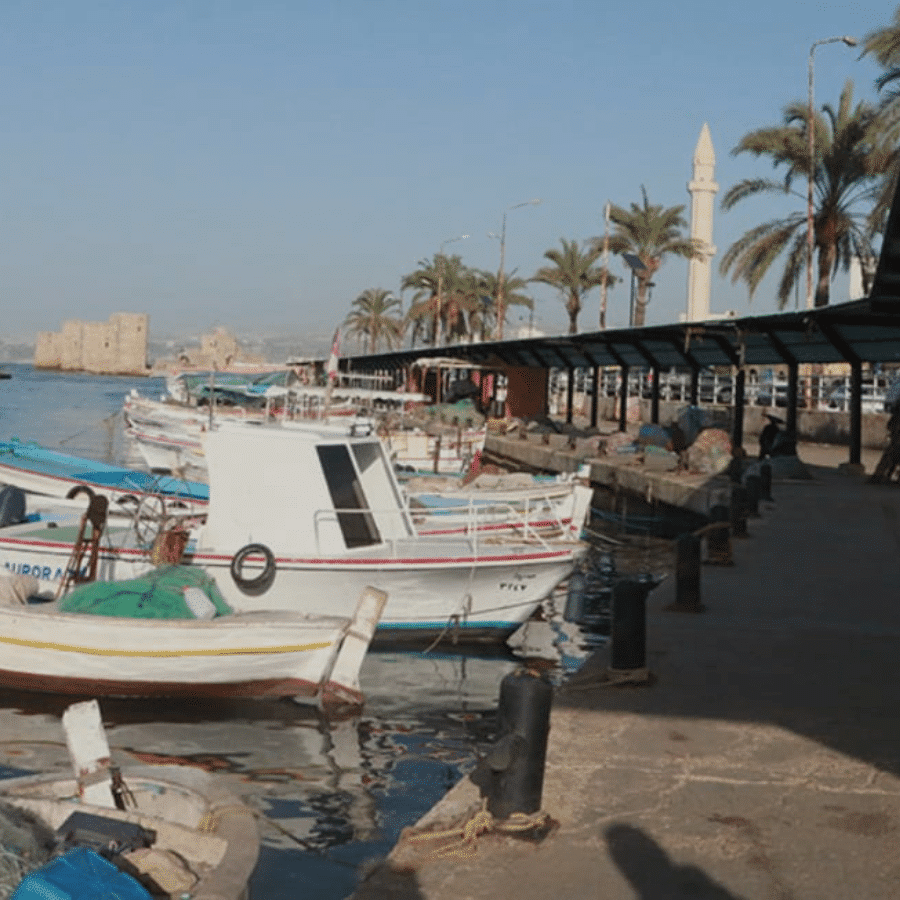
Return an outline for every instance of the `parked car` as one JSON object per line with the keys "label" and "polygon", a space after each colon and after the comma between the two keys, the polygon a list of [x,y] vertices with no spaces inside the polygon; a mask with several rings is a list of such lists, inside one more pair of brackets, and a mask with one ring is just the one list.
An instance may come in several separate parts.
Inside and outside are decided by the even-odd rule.
{"label": "parked car", "polygon": [[[862,384],[862,413],[873,413],[882,412],[888,409],[887,394],[874,384],[870,382]],[[841,384],[828,395],[826,405],[827,409],[834,411],[850,411],[850,390],[848,384]]]}
{"label": "parked car", "polygon": [[[787,407],[788,386],[786,382],[772,382],[771,381],[760,384],[756,394],[756,405],[772,407]],[[798,391],[797,407],[803,408],[806,404],[805,397]]]}

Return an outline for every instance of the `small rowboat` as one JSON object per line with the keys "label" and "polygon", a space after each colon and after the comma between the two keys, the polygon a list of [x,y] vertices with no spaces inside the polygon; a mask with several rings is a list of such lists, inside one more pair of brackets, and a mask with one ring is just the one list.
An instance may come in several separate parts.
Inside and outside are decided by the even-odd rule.
{"label": "small rowboat", "polygon": [[97,870],[89,861],[95,853],[105,858],[97,861],[105,869],[117,867],[128,874],[114,876],[135,889],[121,896],[144,896],[141,886],[155,898],[181,898],[189,896],[194,900],[245,900],[259,852],[260,840],[254,812],[211,774],[189,766],[175,765],[117,767],[111,764],[109,746],[99,720],[99,707],[95,700],[70,706],[63,717],[74,774],[39,774],[0,780],[0,804],[34,817],[43,832],[53,832],[62,855],[26,877],[20,887],[26,897],[63,896],[53,875],[62,869],[83,893],[86,879]]}

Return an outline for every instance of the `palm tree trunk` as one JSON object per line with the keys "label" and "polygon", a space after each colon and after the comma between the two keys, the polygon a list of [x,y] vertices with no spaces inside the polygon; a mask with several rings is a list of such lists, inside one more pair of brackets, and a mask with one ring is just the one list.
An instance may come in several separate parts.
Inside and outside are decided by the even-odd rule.
{"label": "palm tree trunk", "polygon": [[829,305],[831,276],[836,248],[833,243],[827,247],[818,247],[818,268],[814,304],[816,308]]}
{"label": "palm tree trunk", "polygon": [[649,279],[645,279],[638,278],[637,285],[637,294],[635,302],[634,319],[633,325],[637,326],[642,326],[645,324],[648,290]]}
{"label": "palm tree trunk", "polygon": [[577,334],[578,330],[577,321],[580,311],[580,298],[576,292],[570,293],[569,301],[567,305],[567,310],[569,314],[569,334]]}

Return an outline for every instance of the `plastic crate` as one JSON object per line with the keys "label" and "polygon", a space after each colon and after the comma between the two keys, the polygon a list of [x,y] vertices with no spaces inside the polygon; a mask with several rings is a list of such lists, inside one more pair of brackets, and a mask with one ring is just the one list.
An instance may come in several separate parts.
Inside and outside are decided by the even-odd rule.
{"label": "plastic crate", "polygon": [[121,871],[112,863],[88,848],[75,848],[24,878],[10,900],[152,900],[152,896],[142,885],[129,875]]}

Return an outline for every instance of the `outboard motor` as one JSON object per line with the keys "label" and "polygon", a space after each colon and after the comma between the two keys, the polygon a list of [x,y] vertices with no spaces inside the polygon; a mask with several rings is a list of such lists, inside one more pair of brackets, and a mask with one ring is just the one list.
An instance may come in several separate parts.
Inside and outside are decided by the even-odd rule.
{"label": "outboard motor", "polygon": [[24,490],[12,485],[8,485],[0,489],[0,527],[23,523],[26,519],[26,498]]}

